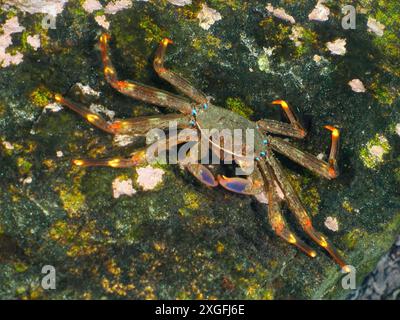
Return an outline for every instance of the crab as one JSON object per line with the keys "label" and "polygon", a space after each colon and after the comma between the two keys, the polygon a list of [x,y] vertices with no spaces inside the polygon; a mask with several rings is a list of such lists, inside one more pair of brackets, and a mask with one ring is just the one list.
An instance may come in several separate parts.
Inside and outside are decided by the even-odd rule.
{"label": "crab", "polygon": [[[168,149],[189,141],[199,144],[205,142],[210,145],[210,138],[205,133],[205,128],[253,130],[254,134],[254,152],[250,157],[237,153],[221,141],[220,145],[214,143],[213,147],[222,159],[222,151],[230,153],[240,168],[253,164],[253,170],[244,177],[228,177],[214,174],[210,168],[198,161],[186,161],[182,158],[180,163],[199,181],[206,186],[212,188],[219,186],[236,193],[247,195],[264,195],[268,201],[268,219],[274,232],[290,244],[295,246],[312,258],[316,257],[317,252],[295,235],[290,229],[282,213],[281,204],[285,201],[304,232],[316,243],[325,250],[342,269],[346,268],[346,264],[327,237],[314,228],[310,217],[289,180],[282,166],[273,153],[279,153],[324,178],[333,179],[338,176],[337,154],[340,133],[337,128],[329,125],[324,127],[331,131],[331,147],[328,161],[324,161],[313,155],[299,149],[279,136],[303,139],[307,133],[288,103],[283,100],[275,100],[272,104],[281,106],[289,121],[287,122],[265,119],[254,122],[231,111],[214,105],[205,94],[198,90],[182,77],[164,66],[165,55],[168,45],[174,43],[169,39],[163,39],[156,52],[153,65],[157,74],[177,89],[183,96],[174,94],[136,82],[119,80],[111,60],[109,45],[111,38],[109,34],[102,34],[99,39],[99,44],[106,82],[122,94],[150,104],[171,109],[177,112],[160,115],[140,117],[128,119],[117,119],[109,123],[102,117],[89,109],[58,94],[54,94],[55,101],[77,113],[94,126],[110,134],[119,135],[143,136],[155,127],[166,131],[171,121],[176,122],[179,129],[192,128],[195,133],[181,138],[175,135],[173,142],[171,136],[161,140]],[[107,166],[115,168],[124,168],[144,165],[149,162],[146,156],[148,147],[132,152],[130,158],[88,159],[73,159],[73,164],[81,167],[98,166]],[[283,198],[278,193],[283,193]]]}

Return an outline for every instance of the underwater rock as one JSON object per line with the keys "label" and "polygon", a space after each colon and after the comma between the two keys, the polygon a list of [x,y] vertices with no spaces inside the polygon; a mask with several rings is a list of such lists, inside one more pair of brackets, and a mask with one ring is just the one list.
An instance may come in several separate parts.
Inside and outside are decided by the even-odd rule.
{"label": "underwater rock", "polygon": [[400,235],[387,253],[381,258],[376,266],[375,270],[370,273],[364,280],[360,287],[349,295],[346,299],[355,300],[399,300],[400,280]]}
{"label": "underwater rock", "polygon": [[161,169],[155,168],[149,165],[149,166],[142,168],[138,168],[137,171],[138,175],[137,182],[143,189],[144,191],[153,190],[158,184],[162,182],[163,176],[165,172]]}
{"label": "underwater rock", "polygon": [[207,4],[202,4],[202,9],[198,14],[197,18],[199,19],[199,26],[205,30],[209,30],[210,27],[216,22],[222,19],[222,17],[220,13],[214,9],[208,7]]}
{"label": "underwater rock", "polygon": [[334,55],[345,55],[346,51],[346,39],[339,38],[332,42],[327,42],[326,45],[328,49]]}
{"label": "underwater rock", "polygon": [[385,25],[384,25],[375,19],[370,17],[369,16],[367,24],[368,30],[369,32],[373,32],[374,33],[380,37],[382,37],[384,33]]}
{"label": "underwater rock", "polygon": [[348,83],[351,88],[354,92],[361,93],[366,92],[366,89],[363,84],[361,80],[357,79],[354,79],[348,82]]}
{"label": "underwater rock", "polygon": [[123,180],[120,179],[122,178],[117,178],[112,182],[113,196],[114,198],[118,198],[123,195],[131,196],[137,193],[137,191],[133,188],[131,179]]}
{"label": "underwater rock", "polygon": [[326,21],[329,19],[330,9],[322,4],[326,1],[322,0],[319,0],[317,4],[313,10],[308,16],[309,20],[318,21]]}
{"label": "underwater rock", "polygon": [[274,15],[276,17],[285,21],[287,21],[293,24],[296,22],[293,16],[290,15],[286,13],[286,11],[282,8],[274,8],[271,3],[268,3],[266,7],[267,11]]}

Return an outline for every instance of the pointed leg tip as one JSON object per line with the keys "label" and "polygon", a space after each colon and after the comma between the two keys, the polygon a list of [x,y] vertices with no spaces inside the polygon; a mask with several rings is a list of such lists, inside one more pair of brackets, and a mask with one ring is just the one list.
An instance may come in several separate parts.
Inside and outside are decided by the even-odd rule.
{"label": "pointed leg tip", "polygon": [[86,163],[82,160],[80,159],[74,159],[73,161],[72,159],[72,164],[78,166],[82,166]]}
{"label": "pointed leg tip", "polygon": [[104,44],[105,44],[111,39],[111,35],[107,33],[103,33],[100,37],[100,42]]}
{"label": "pointed leg tip", "polygon": [[281,105],[282,108],[288,108],[288,103],[286,101],[282,100],[276,100],[272,101],[272,104],[277,105]]}
{"label": "pointed leg tip", "polygon": [[54,99],[55,101],[60,103],[61,102],[63,101],[63,98],[61,94],[56,93],[55,95],[54,93]]}
{"label": "pointed leg tip", "polygon": [[324,125],[324,128],[332,132],[332,136],[335,137],[339,137],[340,133],[339,129],[338,129],[335,127],[330,125],[326,125],[325,127]]}
{"label": "pointed leg tip", "polygon": [[162,41],[162,43],[165,47],[166,46],[169,44],[173,44],[173,41],[172,40],[168,38],[164,38]]}

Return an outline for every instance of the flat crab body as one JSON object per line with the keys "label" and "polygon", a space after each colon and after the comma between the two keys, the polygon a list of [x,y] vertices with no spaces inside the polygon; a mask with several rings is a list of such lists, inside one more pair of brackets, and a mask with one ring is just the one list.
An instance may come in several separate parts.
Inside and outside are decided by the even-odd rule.
{"label": "flat crab body", "polygon": [[[216,153],[218,158],[224,162],[228,156],[241,169],[245,176],[235,177],[215,176],[207,165],[199,161],[201,157],[190,149],[177,161],[205,186],[214,188],[220,185],[230,191],[247,195],[257,195],[263,193],[268,200],[268,220],[276,234],[311,257],[315,257],[317,252],[299,239],[289,228],[282,213],[281,204],[285,201],[301,227],[310,238],[329,253],[332,258],[343,268],[347,268],[344,261],[326,237],[314,229],[311,220],[274,152],[282,154],[318,175],[328,179],[338,176],[337,161],[339,130],[332,126],[325,126],[331,133],[331,149],[328,161],[321,160],[309,153],[300,150],[290,143],[276,135],[300,139],[306,137],[306,131],[286,101],[281,100],[273,101],[273,105],[280,105],[288,119],[287,123],[263,118],[255,123],[229,110],[213,105],[205,94],[195,88],[184,78],[163,66],[167,46],[173,42],[165,38],[158,47],[154,61],[154,68],[158,75],[176,88],[183,95],[177,95],[133,81],[120,81],[109,54],[110,35],[104,34],[100,37],[99,42],[105,77],[108,83],[120,93],[141,101],[174,110],[176,113],[127,119],[116,120],[110,123],[97,114],[84,107],[65,98],[59,94],[55,94],[55,100],[83,117],[91,124],[108,133],[116,135],[122,134],[138,136],[145,136],[147,132],[153,129],[166,130],[173,120],[179,130],[191,129],[190,134],[181,135],[178,133],[161,139],[151,146],[163,149],[167,151],[188,142],[197,146],[202,145]],[[75,159],[72,164],[79,166],[107,166],[117,168],[135,167],[149,162],[149,147],[135,151],[129,158],[91,159]],[[230,143],[225,136],[220,134],[225,131],[234,132],[239,130],[242,135],[246,132],[252,132],[252,143],[243,142],[238,150],[236,143]],[[215,138],[210,132],[216,130],[220,135]],[[283,200],[278,195],[280,190],[283,194]]]}

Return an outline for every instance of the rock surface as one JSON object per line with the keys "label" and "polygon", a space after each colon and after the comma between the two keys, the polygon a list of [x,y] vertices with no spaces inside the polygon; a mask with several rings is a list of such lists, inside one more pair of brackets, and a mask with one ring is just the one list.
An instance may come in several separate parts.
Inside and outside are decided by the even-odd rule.
{"label": "rock surface", "polygon": [[[367,16],[361,14],[357,33],[341,28],[341,7],[345,1],[323,3],[330,9],[329,21],[320,24],[307,18],[317,1],[270,1],[273,8],[281,8],[295,20],[295,24],[278,18],[266,10],[266,2],[261,0],[197,1],[181,6],[165,1],[112,1],[120,7],[104,9],[110,1],[99,1],[104,8],[88,13],[81,0],[57,1],[62,6],[53,24],[42,24],[46,13],[27,13],[21,3],[34,5],[45,1],[17,0],[19,5],[0,10],[0,26],[13,17],[24,29],[5,40],[8,54],[22,53],[23,60],[0,70],[0,298],[33,299],[343,299],[350,293],[341,286],[342,273],[330,258],[301,231],[287,208],[283,206],[285,217],[295,233],[317,251],[317,258],[311,259],[277,237],[267,221],[267,205],[251,198],[230,193],[220,188],[207,189],[177,166],[158,164],[153,167],[164,172],[154,189],[144,191],[138,182],[137,169],[82,168],[71,165],[73,159],[126,157],[146,143],[139,137],[128,142],[123,136],[117,139],[93,127],[80,117],[52,100],[52,92],[61,93],[86,106],[99,106],[116,120],[172,112],[121,95],[108,85],[104,78],[97,41],[104,29],[98,24],[108,22],[112,58],[120,79],[131,79],[178,94],[173,87],[158,78],[152,66],[155,49],[165,36],[175,41],[168,49],[166,66],[176,71],[213,99],[214,103],[254,120],[263,118],[287,121],[279,108],[269,104],[273,100],[286,99],[307,126],[308,134],[304,140],[289,139],[303,150],[327,160],[329,149],[329,134],[322,126],[329,124],[338,126],[341,131],[339,166],[341,175],[335,180],[322,179],[279,155],[283,165],[318,229],[323,232],[357,271],[357,285],[375,267],[378,260],[390,247],[400,230],[400,156],[397,126],[400,122],[400,80],[398,24],[397,0],[374,1],[365,8],[386,27],[380,38],[367,30]],[[52,264],[57,270],[57,290],[44,290],[41,286],[42,266]],[[204,5],[218,12],[221,18],[205,30],[200,26],[198,16]],[[112,185],[116,178],[133,183],[124,186],[136,194],[114,198]],[[346,55],[331,55],[325,44],[336,39],[346,39]],[[362,79],[368,91],[364,94],[354,94],[347,82],[354,78]],[[337,218],[339,230],[328,230],[323,224],[329,216]],[[36,51],[26,40],[37,35],[41,42]],[[87,94],[76,83],[83,84],[98,94]],[[229,176],[234,168],[226,167],[220,172]],[[296,31],[296,41],[291,40],[294,26]]]}

